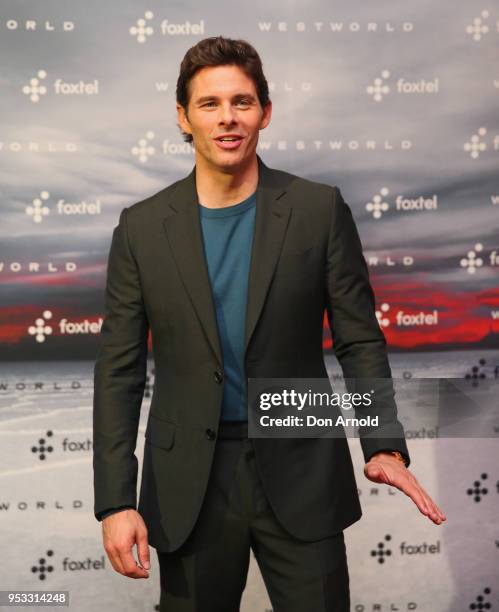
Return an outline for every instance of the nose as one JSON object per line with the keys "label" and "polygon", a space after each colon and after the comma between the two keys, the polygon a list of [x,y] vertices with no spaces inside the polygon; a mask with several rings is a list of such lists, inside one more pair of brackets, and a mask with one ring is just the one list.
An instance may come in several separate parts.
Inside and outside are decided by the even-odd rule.
{"label": "nose", "polygon": [[227,102],[226,104],[222,104],[220,108],[219,121],[221,123],[230,125],[234,122],[235,116],[234,110],[231,103]]}

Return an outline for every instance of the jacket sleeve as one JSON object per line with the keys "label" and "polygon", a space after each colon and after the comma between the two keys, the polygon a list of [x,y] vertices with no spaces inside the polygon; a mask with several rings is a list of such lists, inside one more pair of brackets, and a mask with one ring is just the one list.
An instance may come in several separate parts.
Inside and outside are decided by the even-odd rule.
{"label": "jacket sleeve", "polygon": [[[375,429],[371,427],[368,432],[359,429],[361,447],[366,462],[377,452],[384,450],[399,450],[409,466],[410,460],[402,425],[398,420],[392,378],[386,350],[386,341],[375,314],[374,294],[370,283],[367,265],[363,255],[361,241],[349,206],[345,203],[338,187],[334,187],[327,260],[327,285],[326,308],[333,341],[333,349],[342,369],[344,379],[354,379],[362,384],[358,379],[369,378],[369,385],[380,379],[387,379],[377,385],[373,412],[379,416],[379,426]],[[365,407],[363,414],[358,416],[366,416]]]}
{"label": "jacket sleeve", "polygon": [[127,509],[135,509],[134,507],[128,506],[123,506],[116,508],[112,508],[105,511],[99,513],[96,517],[98,521],[102,521],[105,518],[111,515]]}
{"label": "jacket sleeve", "polygon": [[146,380],[148,325],[142,295],[138,267],[131,250],[128,237],[127,212],[126,207],[120,214],[118,226],[114,228],[108,260],[105,296],[105,312],[94,369],[93,430],[94,512],[97,521],[104,510],[125,506],[137,508],[137,481],[138,463],[135,452],[142,399]]}

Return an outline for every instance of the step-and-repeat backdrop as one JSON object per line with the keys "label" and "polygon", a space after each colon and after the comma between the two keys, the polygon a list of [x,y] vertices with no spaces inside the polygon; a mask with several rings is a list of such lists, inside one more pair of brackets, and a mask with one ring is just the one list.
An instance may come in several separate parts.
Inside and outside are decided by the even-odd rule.
{"label": "step-and-repeat backdrop", "polygon": [[[195,159],[192,147],[183,141],[176,123],[175,88],[180,62],[187,49],[204,37],[219,35],[248,40],[261,54],[273,102],[272,124],[260,133],[258,152],[267,165],[339,186],[357,221],[377,300],[377,317],[389,343],[394,377],[468,377],[474,386],[499,377],[499,112],[499,8],[493,3],[356,1],[260,2],[122,2],[29,0],[0,3],[0,175],[1,179],[0,324],[0,522],[4,555],[0,590],[69,590],[72,610],[155,610],[159,595],[158,565],[153,549],[150,581],[127,580],[113,570],[102,547],[100,524],[93,517],[92,464],[92,370],[103,313],[105,275],[111,235],[122,208],[151,195],[191,171]],[[497,430],[482,438],[440,439],[435,431],[423,428],[407,432],[413,471],[449,517],[439,528],[424,518],[404,494],[366,481],[358,440],[350,440],[364,516],[346,532],[354,612],[499,610],[499,480]],[[241,610],[263,612],[271,607],[253,557]],[[144,428],[154,381],[152,354],[136,453],[141,461]],[[324,346],[329,373],[339,372],[325,325]]]}

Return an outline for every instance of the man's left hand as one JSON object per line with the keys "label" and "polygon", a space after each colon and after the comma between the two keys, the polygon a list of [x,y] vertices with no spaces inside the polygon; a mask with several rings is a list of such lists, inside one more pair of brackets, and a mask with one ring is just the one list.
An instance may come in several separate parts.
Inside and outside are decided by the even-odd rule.
{"label": "man's left hand", "polygon": [[408,468],[398,459],[390,453],[381,451],[375,454],[364,466],[364,475],[370,480],[377,483],[383,483],[398,488],[412,499],[422,513],[438,525],[445,521],[446,517],[420,484]]}

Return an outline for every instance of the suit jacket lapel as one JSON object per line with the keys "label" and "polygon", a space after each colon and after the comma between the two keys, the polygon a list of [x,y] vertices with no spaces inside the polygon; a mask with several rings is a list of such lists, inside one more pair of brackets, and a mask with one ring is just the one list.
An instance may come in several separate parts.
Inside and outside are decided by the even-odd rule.
{"label": "suit jacket lapel", "polygon": [[279,184],[276,173],[266,166],[257,155],[259,164],[259,182],[257,190],[255,227],[253,241],[251,262],[248,285],[248,299],[246,321],[245,351],[247,351],[249,344],[262,310],[278,259],[288,224],[291,208],[289,198],[283,197],[286,192],[283,186]]}
{"label": "suit jacket lapel", "polygon": [[[178,183],[177,187],[168,201],[168,212],[163,221],[166,236],[176,263],[178,271],[211,347],[221,366],[223,366],[223,356],[218,332],[215,308],[204,250],[202,230],[199,213],[194,167],[190,174]],[[259,177],[256,200],[256,213],[248,287],[248,299],[245,330],[245,351],[247,349],[263,307],[284,238],[290,214],[290,205],[286,198],[280,197],[285,193],[285,189],[279,185],[276,174],[262,162],[258,155]]]}

